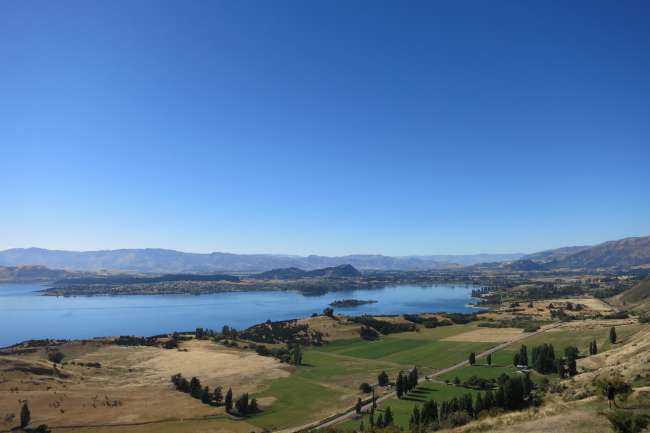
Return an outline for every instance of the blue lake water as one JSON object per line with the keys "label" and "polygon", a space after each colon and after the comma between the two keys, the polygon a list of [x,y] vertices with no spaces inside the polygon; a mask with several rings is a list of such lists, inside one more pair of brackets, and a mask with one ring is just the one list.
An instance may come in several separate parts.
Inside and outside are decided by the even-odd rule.
{"label": "blue lake water", "polygon": [[0,284],[0,347],[10,345],[24,340],[49,338],[70,339],[120,335],[153,335],[180,330],[192,330],[198,327],[220,329],[224,324],[240,329],[268,320],[284,320],[309,316],[313,313],[319,313],[333,301],[339,299],[371,299],[379,302],[351,308],[334,309],[338,313],[351,315],[370,314],[397,314],[445,311],[450,312],[467,312],[473,310],[466,306],[471,299],[472,286],[452,285],[440,285],[425,287],[405,285],[375,289],[338,291],[316,296],[305,296],[296,292],[277,291],[273,292],[235,292],[195,296],[191,295],[62,297],[43,296],[37,292],[45,287],[35,284]]}

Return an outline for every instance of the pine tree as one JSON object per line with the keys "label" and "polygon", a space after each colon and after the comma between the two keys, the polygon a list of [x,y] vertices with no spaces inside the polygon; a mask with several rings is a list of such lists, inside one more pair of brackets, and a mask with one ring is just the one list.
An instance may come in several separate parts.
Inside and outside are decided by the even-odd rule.
{"label": "pine tree", "polygon": [[396,392],[398,399],[401,399],[405,392],[404,388],[403,387],[403,373],[400,371],[398,374],[396,381]]}
{"label": "pine tree", "polygon": [[249,412],[249,397],[247,393],[244,393],[237,401],[235,405],[238,413],[241,415],[247,415]]}
{"label": "pine tree", "polygon": [[413,408],[413,409],[409,423],[409,427],[411,432],[414,433],[419,433],[420,429],[420,425],[421,419],[419,408],[416,404]]}
{"label": "pine tree", "polygon": [[375,420],[375,425],[380,428],[383,428],[384,426],[384,420],[382,414],[380,413],[377,417],[376,422]]}
{"label": "pine tree", "polygon": [[494,395],[492,391],[493,390],[488,390],[485,394],[484,400],[483,401],[483,405],[484,409],[489,410],[493,407],[495,403],[494,400]]}
{"label": "pine tree", "polygon": [[30,422],[31,416],[27,401],[24,401],[21,408],[20,417],[20,426],[23,428],[27,426]]}
{"label": "pine tree", "polygon": [[190,395],[195,398],[200,399],[203,391],[200,381],[197,377],[192,377],[192,378],[190,382]]}
{"label": "pine tree", "polygon": [[599,354],[598,353],[598,349],[596,340],[595,339],[592,343],[593,347],[593,355]]}
{"label": "pine tree", "polygon": [[565,378],[565,363],[564,359],[560,358],[556,360],[556,370],[560,378],[561,379]]}
{"label": "pine tree", "polygon": [[610,334],[609,336],[611,344],[615,344],[617,340],[617,335],[614,327],[613,326],[610,330]]}
{"label": "pine tree", "polygon": [[219,386],[217,386],[214,391],[213,394],[213,399],[216,405],[220,405],[223,400],[222,388]]}
{"label": "pine tree", "polygon": [[370,429],[373,430],[375,426],[375,422],[374,415],[375,412],[374,408],[371,408],[369,419]]}
{"label": "pine tree", "polygon": [[358,398],[357,402],[355,406],[355,410],[356,414],[360,414],[362,409],[362,403],[361,398]]}
{"label": "pine tree", "polygon": [[203,389],[201,396],[201,399],[202,403],[207,404],[209,404],[211,401],[212,396],[211,396],[208,385],[207,387],[206,385]]}
{"label": "pine tree", "polygon": [[383,427],[386,427],[392,425],[394,421],[392,412],[390,406],[387,406],[387,407],[384,414]]}
{"label": "pine tree", "polygon": [[520,364],[528,366],[528,360],[527,347],[524,345],[523,344],[520,348],[519,355],[519,360]]}
{"label": "pine tree", "polygon": [[254,398],[252,399],[251,400],[249,406],[249,413],[255,413],[259,412],[259,407],[256,399]]}
{"label": "pine tree", "polygon": [[300,344],[296,344],[293,351],[293,362],[296,366],[300,366],[302,363],[302,352]]}
{"label": "pine tree", "polygon": [[576,359],[574,358],[569,358],[567,362],[567,368],[569,376],[575,376],[577,373],[577,368]]}
{"label": "pine tree", "polygon": [[359,427],[359,431],[362,432],[366,429],[365,428],[363,420],[361,420]]}
{"label": "pine tree", "polygon": [[473,366],[476,362],[476,356],[475,352],[471,352],[468,360],[469,364]]}
{"label": "pine tree", "polygon": [[481,393],[477,393],[479,394],[477,395],[474,407],[475,416],[478,416],[483,409],[484,409],[483,400]]}
{"label": "pine tree", "polygon": [[521,364],[520,359],[520,353],[515,353],[513,357],[513,365],[516,366]]}
{"label": "pine tree", "polygon": [[486,361],[489,367],[490,366],[492,365],[492,354],[490,354],[492,353],[488,354],[486,358]]}
{"label": "pine tree", "polygon": [[389,382],[389,378],[386,372],[384,371],[382,371],[378,376],[378,384],[381,386],[387,386]]}
{"label": "pine tree", "polygon": [[232,390],[230,387],[226,394],[225,401],[225,408],[227,413],[230,413],[233,407],[233,395]]}

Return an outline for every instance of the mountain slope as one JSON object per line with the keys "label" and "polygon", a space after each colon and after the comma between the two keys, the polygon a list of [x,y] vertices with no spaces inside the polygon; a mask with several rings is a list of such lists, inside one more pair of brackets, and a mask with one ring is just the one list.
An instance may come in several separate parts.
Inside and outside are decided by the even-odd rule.
{"label": "mountain slope", "polygon": [[582,268],[627,267],[650,265],[650,236],[644,237],[632,237],[614,241],[610,241],[570,254],[563,258],[557,259],[553,262],[553,267]]}
{"label": "mountain slope", "polygon": [[621,293],[609,299],[609,302],[614,305],[629,309],[644,311],[650,311],[650,275],[637,284]]}

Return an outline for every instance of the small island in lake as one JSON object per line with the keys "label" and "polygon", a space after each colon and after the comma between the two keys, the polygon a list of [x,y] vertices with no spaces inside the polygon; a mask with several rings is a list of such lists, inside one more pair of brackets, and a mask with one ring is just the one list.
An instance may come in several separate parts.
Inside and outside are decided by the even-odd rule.
{"label": "small island in lake", "polygon": [[368,304],[377,303],[377,300],[367,300],[347,299],[343,299],[341,300],[337,300],[329,304],[330,306],[340,308],[353,307],[361,305]]}

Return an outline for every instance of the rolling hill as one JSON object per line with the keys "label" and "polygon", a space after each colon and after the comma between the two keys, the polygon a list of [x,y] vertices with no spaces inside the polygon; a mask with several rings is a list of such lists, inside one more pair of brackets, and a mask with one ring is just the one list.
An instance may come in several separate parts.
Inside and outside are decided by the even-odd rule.
{"label": "rolling hill", "polygon": [[632,287],[617,295],[609,299],[609,303],[626,309],[630,309],[640,311],[650,311],[650,275]]}

